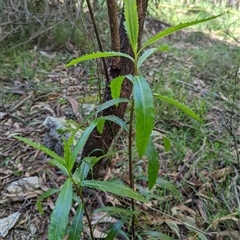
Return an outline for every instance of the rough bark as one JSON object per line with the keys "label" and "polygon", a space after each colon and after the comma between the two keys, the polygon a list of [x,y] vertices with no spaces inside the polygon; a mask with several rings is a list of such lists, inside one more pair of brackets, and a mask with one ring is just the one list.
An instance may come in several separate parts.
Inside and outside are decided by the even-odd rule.
{"label": "rough bark", "polygon": [[[102,135],[95,129],[92,133],[87,141],[83,150],[82,157],[90,156],[100,156],[106,153],[110,147],[114,138],[121,128],[118,125],[111,122],[106,122],[104,128]],[[120,62],[112,61],[110,64],[110,80],[118,76],[133,73],[133,63],[126,58],[120,58]],[[120,46],[120,51],[127,54],[132,55],[132,50],[130,45],[123,25],[124,19],[123,14],[122,17],[119,28]],[[148,4],[148,0],[137,0],[138,7],[139,25],[139,46],[140,46],[143,28],[145,18]],[[109,115],[113,115],[117,116],[123,120],[127,105],[125,102],[116,107],[114,106],[107,109],[102,112],[103,116]],[[132,91],[132,85],[129,80],[125,79],[122,86],[121,97],[124,98],[130,98]],[[100,169],[106,167],[104,163],[103,167],[103,161],[100,161],[94,166],[92,178],[98,178]],[[105,92],[104,91],[103,103],[111,99],[110,87],[109,86],[110,83],[106,83]]]}

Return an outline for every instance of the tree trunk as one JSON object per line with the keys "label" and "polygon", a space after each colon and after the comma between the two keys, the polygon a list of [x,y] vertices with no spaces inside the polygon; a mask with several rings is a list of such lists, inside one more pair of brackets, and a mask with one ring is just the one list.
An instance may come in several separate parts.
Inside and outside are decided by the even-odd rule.
{"label": "tree trunk", "polygon": [[[106,154],[111,145],[114,138],[120,129],[119,125],[106,120],[103,132],[101,135],[95,128],[93,131],[85,145],[83,150],[82,157],[85,157],[90,155],[99,157],[100,156]],[[129,59],[125,58],[120,58],[118,62],[110,64],[110,80],[118,76],[133,73],[134,68],[133,64]],[[127,54],[132,55],[132,50],[127,37],[123,24],[124,20],[124,17],[122,13],[122,18],[120,24],[119,30],[120,44],[120,51]],[[148,0],[137,0],[138,7],[139,25],[139,46],[140,46],[145,18],[148,4]],[[114,115],[122,119],[123,119],[127,107],[127,103],[122,103],[117,107],[113,106],[103,111],[102,114],[103,116],[110,115]],[[132,92],[132,85],[129,80],[125,79],[122,85],[121,98],[129,98]],[[94,179],[98,178],[100,170],[106,168],[106,164],[101,161],[94,166],[93,175],[91,175]],[[105,90],[103,98],[103,102],[111,100],[110,86],[110,82],[106,82]],[[111,19],[109,21],[111,24]]]}

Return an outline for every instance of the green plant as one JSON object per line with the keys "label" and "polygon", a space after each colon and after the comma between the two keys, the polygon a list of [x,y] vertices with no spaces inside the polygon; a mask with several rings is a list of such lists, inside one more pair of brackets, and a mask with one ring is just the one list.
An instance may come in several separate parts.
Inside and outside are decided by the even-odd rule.
{"label": "green plant", "polygon": [[[128,126],[122,119],[112,115],[108,116],[98,116],[83,132],[76,145],[72,148],[74,137],[74,132],[68,139],[64,139],[64,156],[60,157],[49,149],[40,144],[35,143],[26,138],[16,137],[16,138],[49,155],[52,159],[49,163],[59,168],[67,178],[61,190],[52,189],[42,195],[38,202],[38,208],[42,213],[41,201],[45,198],[55,193],[59,192],[59,196],[51,217],[51,222],[48,233],[49,239],[62,239],[67,233],[69,239],[79,239],[81,235],[83,212],[85,212],[89,226],[91,238],[94,239],[90,218],[83,198],[82,191],[84,187],[110,192],[118,196],[131,199],[131,205],[132,209],[128,212],[124,212],[126,216],[111,228],[106,239],[113,239],[119,232],[124,222],[132,218],[131,230],[133,239],[135,238],[135,219],[138,212],[135,211],[135,201],[147,202],[147,199],[140,194],[134,191],[133,160],[133,130],[135,131],[136,147],[139,159],[145,154],[148,159],[148,176],[142,176],[142,179],[148,181],[149,190],[151,190],[156,183],[160,183],[163,187],[173,192],[180,200],[180,195],[175,187],[170,183],[158,178],[159,163],[158,160],[158,154],[151,138],[151,134],[154,126],[155,109],[154,108],[154,98],[161,100],[178,108],[194,119],[200,121],[200,117],[193,111],[185,105],[172,98],[155,93],[153,93],[146,79],[140,73],[140,67],[149,56],[158,51],[167,51],[169,47],[164,45],[156,48],[145,49],[162,38],[177,31],[190,26],[217,18],[220,15],[204,19],[181,24],[169,28],[148,39],[141,48],[138,45],[138,19],[136,1],[133,0],[129,1],[125,1],[124,11],[125,17],[125,27],[127,35],[133,51],[133,56],[128,55],[120,52],[99,52],[86,55],[71,61],[67,66],[71,66],[87,60],[110,57],[125,57],[131,60],[134,65],[134,74],[117,77],[111,81],[111,88],[112,100],[106,102],[99,106],[96,115],[105,109],[111,106],[126,102],[130,105],[130,118]],[[93,180],[85,180],[93,166],[105,156],[98,157],[89,157],[82,159],[80,165],[75,170],[74,167],[78,154],[83,148],[92,130],[97,127],[100,134],[106,121],[111,121],[117,124],[127,132],[129,144],[128,149],[130,188],[122,184],[114,182],[108,182]],[[133,86],[132,98],[128,99],[120,98],[120,94],[122,83],[125,78],[132,82]],[[78,202],[78,208],[71,225],[68,231],[66,231],[68,224],[68,217],[73,201]],[[167,152],[171,144],[165,136],[164,145]]]}

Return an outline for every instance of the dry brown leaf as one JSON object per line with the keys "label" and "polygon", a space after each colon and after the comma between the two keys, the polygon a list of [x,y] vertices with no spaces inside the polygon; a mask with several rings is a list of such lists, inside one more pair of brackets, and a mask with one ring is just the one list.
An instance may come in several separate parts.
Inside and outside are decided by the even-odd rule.
{"label": "dry brown leaf", "polygon": [[108,222],[109,223],[114,223],[118,221],[117,219],[112,217],[107,214],[109,213],[103,212],[96,212],[92,215],[92,219],[91,224],[104,223]]}
{"label": "dry brown leaf", "polygon": [[198,207],[200,213],[205,222],[208,223],[209,222],[208,219],[207,214],[204,208],[204,203],[203,205],[202,201],[198,200],[196,200],[196,203]]}
{"label": "dry brown leaf", "polygon": [[[178,213],[181,213],[185,211],[189,213],[190,215],[195,216],[196,216],[196,212],[190,208],[182,204],[183,205],[174,206],[176,207],[171,208],[171,210],[173,214],[173,216],[178,215],[180,214]],[[184,215],[186,215],[185,213]]]}
{"label": "dry brown leaf", "polygon": [[237,218],[232,214],[231,214],[218,218],[216,218],[212,223],[212,225],[213,229],[217,229],[218,226],[220,222],[227,220],[231,220],[236,222],[239,223],[239,218]]}
{"label": "dry brown leaf", "polygon": [[222,240],[224,236],[225,237],[229,237],[233,240],[240,240],[240,233],[236,231],[232,231],[231,230],[227,231],[223,231],[218,233],[216,237],[216,240]]}
{"label": "dry brown leaf", "polygon": [[118,205],[121,206],[122,205],[118,199],[115,198],[117,197],[114,197],[110,195],[109,196],[106,192],[105,195],[105,197],[106,203],[110,203],[114,206]]}
{"label": "dry brown leaf", "polygon": [[227,167],[226,167],[222,169],[216,170],[213,174],[213,178],[218,182],[223,182],[228,174],[232,172],[233,171],[231,167],[229,166]]}
{"label": "dry brown leaf", "polygon": [[73,97],[69,96],[68,98],[67,96],[67,99],[71,105],[73,112],[75,115],[79,115],[80,111],[79,112],[80,107],[79,104]]}

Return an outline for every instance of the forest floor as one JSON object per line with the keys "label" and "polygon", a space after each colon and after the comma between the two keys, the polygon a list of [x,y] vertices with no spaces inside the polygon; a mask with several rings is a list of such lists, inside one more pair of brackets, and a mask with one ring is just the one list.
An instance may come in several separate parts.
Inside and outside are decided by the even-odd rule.
{"label": "forest floor", "polygon": [[[229,239],[240,240],[240,172],[239,152],[240,130],[240,87],[239,78],[240,44],[233,40],[226,41],[212,34],[187,30],[173,35],[163,40],[171,47],[169,52],[156,54],[144,66],[143,71],[154,91],[167,96],[176,98],[189,106],[204,119],[204,123],[200,124],[189,118],[178,110],[161,102],[156,101],[156,121],[154,142],[159,152],[159,161],[160,165],[159,178],[175,185],[180,196],[175,195],[168,189],[158,184],[149,194],[145,181],[136,182],[136,189],[150,199],[149,204],[136,206],[142,213],[138,218],[136,233],[139,239],[161,239],[161,232],[175,239]],[[96,66],[92,63],[86,63],[68,69],[64,66],[70,59],[78,56],[82,53],[72,46],[71,53],[65,49],[58,51],[34,47],[28,48],[23,46],[15,49],[11,54],[5,54],[1,61],[0,76],[0,220],[14,213],[20,213],[18,220],[4,239],[47,239],[47,231],[56,198],[56,194],[44,199],[42,203],[44,214],[39,213],[36,203],[40,195],[51,188],[59,189],[66,178],[58,170],[47,163],[49,159],[46,155],[15,139],[14,135],[20,135],[42,143],[46,131],[42,125],[47,116],[61,117],[72,119],[85,128],[91,120],[83,109],[99,104],[98,84],[103,86],[104,76],[96,74]],[[105,177],[109,179],[115,178],[128,183],[126,147],[128,143],[126,137],[120,133],[113,148],[116,154],[112,157],[110,167]],[[98,193],[106,206],[130,207],[128,201],[116,198],[110,194]],[[147,172],[147,159],[140,160],[135,157],[135,176]],[[18,191],[8,189],[11,183],[31,176],[38,183],[33,186],[26,181],[17,183],[20,187]],[[96,228],[96,237],[104,233],[109,224],[108,220],[100,222]],[[90,212],[96,207],[97,201],[86,193],[85,200]],[[165,135],[171,142],[171,150],[165,153],[162,140]],[[148,35],[156,33],[159,29],[148,27]],[[93,222],[102,219],[103,215],[95,213]],[[89,239],[86,226],[84,233],[85,239]],[[71,213],[71,218],[75,211],[73,206]],[[122,217],[116,214],[114,219]],[[126,224],[123,230],[129,229]]]}

